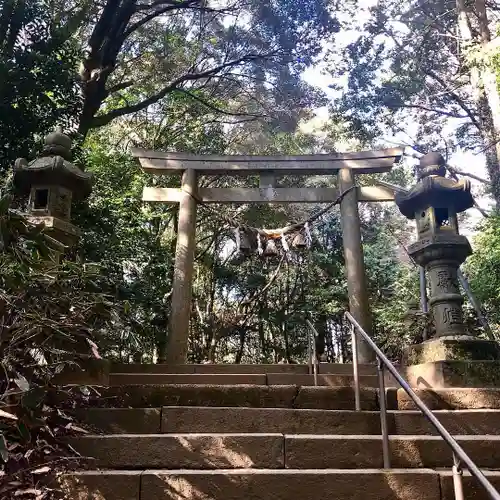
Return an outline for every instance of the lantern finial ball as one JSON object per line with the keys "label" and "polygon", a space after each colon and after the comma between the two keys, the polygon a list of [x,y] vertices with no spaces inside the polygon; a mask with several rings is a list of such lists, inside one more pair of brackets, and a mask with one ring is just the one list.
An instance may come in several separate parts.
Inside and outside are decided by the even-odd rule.
{"label": "lantern finial ball", "polygon": [[446,162],[444,158],[440,153],[436,152],[429,152],[420,159],[419,167],[417,167],[419,180],[420,180],[431,175],[437,175],[435,176],[445,177],[446,173]]}
{"label": "lantern finial ball", "polygon": [[44,156],[51,156],[55,155],[60,156],[69,161],[70,161],[72,156],[71,154],[72,142],[71,138],[67,135],[63,133],[61,127],[57,127],[54,131],[46,136],[44,142],[44,151],[43,149]]}

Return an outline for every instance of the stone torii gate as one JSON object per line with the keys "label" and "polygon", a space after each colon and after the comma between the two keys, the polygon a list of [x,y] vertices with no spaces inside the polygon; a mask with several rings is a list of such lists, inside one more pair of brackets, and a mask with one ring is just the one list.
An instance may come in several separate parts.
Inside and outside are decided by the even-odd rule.
{"label": "stone torii gate", "polygon": [[[340,193],[349,192],[341,199],[340,207],[350,312],[366,331],[371,331],[371,318],[368,299],[358,207],[357,202],[394,201],[394,190],[385,186],[366,186],[354,188],[356,175],[389,172],[403,154],[404,148],[395,148],[373,151],[291,156],[240,156],[196,155],[184,153],[168,153],[134,148],[132,152],[139,160],[144,171],[154,175],[182,174],[181,188],[166,188],[144,187],[143,202],[179,203],[178,227],[171,309],[167,347],[167,363],[177,364],[186,363],[189,329],[195,249],[195,237],[197,202],[210,203],[331,203],[338,199]],[[260,176],[260,188],[198,188],[198,180],[201,175],[256,175]],[[285,175],[338,175],[338,188],[308,187],[291,188],[278,186],[277,179]],[[360,362],[372,362],[372,353],[368,346],[361,344],[358,349]]]}

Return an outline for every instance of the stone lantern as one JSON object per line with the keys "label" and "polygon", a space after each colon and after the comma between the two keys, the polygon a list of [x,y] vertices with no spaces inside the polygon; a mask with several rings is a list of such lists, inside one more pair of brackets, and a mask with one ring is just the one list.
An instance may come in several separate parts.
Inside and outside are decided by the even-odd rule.
{"label": "stone lantern", "polygon": [[14,167],[14,185],[21,194],[29,195],[28,219],[32,222],[38,224],[42,223],[46,226],[48,235],[53,238],[61,251],[66,247],[74,245],[78,239],[79,229],[71,223],[71,207],[72,201],[87,198],[91,191],[92,178],[90,174],[83,171],[71,162],[72,158],[71,150],[72,140],[59,129],[45,137],[43,152],[40,157],[31,162],[21,158],[16,160]]}
{"label": "stone lantern", "polygon": [[[469,386],[474,383],[484,387],[486,377],[491,381],[491,376],[500,366],[500,346],[495,342],[477,338],[465,328],[463,318],[462,305],[464,300],[460,291],[457,273],[460,266],[472,252],[469,242],[465,236],[459,234],[457,215],[473,206],[473,199],[470,190],[470,182],[466,180],[455,181],[445,177],[446,172],[444,159],[439,153],[430,153],[422,157],[418,169],[418,183],[407,193],[397,193],[396,202],[402,214],[411,219],[415,219],[417,228],[417,239],[407,250],[416,263],[425,268],[430,284],[430,294],[429,303],[434,324],[434,334],[432,338],[407,348],[405,355],[408,379],[415,384],[421,382],[428,386]],[[495,374],[499,383],[500,376]]]}

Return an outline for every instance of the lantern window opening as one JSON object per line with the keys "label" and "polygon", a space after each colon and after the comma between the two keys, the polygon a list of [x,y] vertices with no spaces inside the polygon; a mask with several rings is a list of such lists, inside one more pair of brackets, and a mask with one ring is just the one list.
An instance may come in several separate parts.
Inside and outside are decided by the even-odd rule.
{"label": "lantern window opening", "polygon": [[450,215],[451,215],[448,209],[446,208],[436,208],[435,211],[436,223],[438,228],[441,227],[449,227],[450,225]]}
{"label": "lantern window opening", "polygon": [[47,210],[49,202],[49,188],[38,188],[34,190],[33,203],[33,210]]}

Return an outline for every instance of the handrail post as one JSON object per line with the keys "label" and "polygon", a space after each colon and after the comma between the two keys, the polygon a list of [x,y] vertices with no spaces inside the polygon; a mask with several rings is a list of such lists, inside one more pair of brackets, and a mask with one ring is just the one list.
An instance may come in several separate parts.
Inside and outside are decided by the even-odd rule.
{"label": "handrail post", "polygon": [[316,333],[314,333],[313,338],[312,350],[313,360],[313,367],[314,385],[317,386],[318,384],[318,359],[316,345]]}
{"label": "handrail post", "polygon": [[389,469],[391,466],[390,456],[389,437],[387,419],[387,414],[386,393],[384,376],[385,378],[384,366],[382,360],[377,355],[377,371],[379,386],[380,421],[381,425],[383,456],[383,460],[384,468]]}
{"label": "handrail post", "polygon": [[351,322],[351,336],[353,359],[353,371],[354,379],[355,401],[355,411],[361,411],[360,392],[359,375],[358,354],[358,350],[356,330],[355,326]]}
{"label": "handrail post", "polygon": [[312,361],[313,363],[312,356],[312,343],[311,345],[312,339],[312,332],[310,328],[308,328],[308,334],[307,338],[308,342],[308,371],[309,375],[311,375],[313,371],[312,366]]}
{"label": "handrail post", "polygon": [[[318,335],[317,331],[314,326],[309,319],[306,319],[306,323],[309,328],[310,333],[309,340],[310,340],[308,352],[309,358],[309,374],[313,373],[314,379],[314,385],[317,386],[318,384],[318,359],[316,347],[316,339]],[[312,340],[312,345],[310,344]]]}
{"label": "handrail post", "polygon": [[453,476],[453,480],[455,500],[464,500],[463,485],[462,479],[463,473],[460,463],[459,459],[455,453],[453,453],[453,460],[454,464],[452,468]]}

